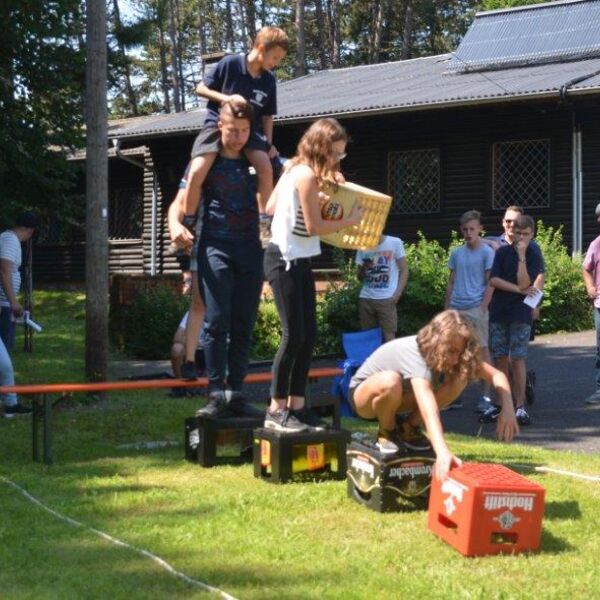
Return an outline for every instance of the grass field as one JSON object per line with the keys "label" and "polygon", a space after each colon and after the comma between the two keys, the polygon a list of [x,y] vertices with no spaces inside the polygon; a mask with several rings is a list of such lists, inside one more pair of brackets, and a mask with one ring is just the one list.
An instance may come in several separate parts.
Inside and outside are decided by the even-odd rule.
{"label": "grass field", "polygon": [[[239,598],[259,599],[382,598],[591,598],[600,597],[600,484],[533,471],[535,466],[544,465],[591,475],[600,475],[600,456],[548,451],[519,445],[510,446],[450,434],[450,446],[465,460],[507,463],[547,489],[541,553],[466,559],[426,530],[426,511],[416,510],[383,515],[368,510],[346,498],[345,482],[307,483],[276,486],[254,479],[250,466],[204,469],[183,460],[183,420],[195,410],[198,400],[168,398],[163,392],[118,394],[100,402],[72,403],[55,414],[54,466],[31,463],[29,418],[0,420],[0,598],[202,598],[212,596],[192,582],[182,580],[130,547],[118,546],[94,533],[93,528],[162,558],[178,571]],[[70,293],[39,293],[35,317],[46,329],[36,338],[34,355],[15,354],[18,382],[82,380],[83,341],[82,298]],[[167,440],[175,445],[154,449],[133,449],[130,443]],[[52,515],[9,483],[13,482],[56,513]],[[68,524],[58,514],[75,520]]]}

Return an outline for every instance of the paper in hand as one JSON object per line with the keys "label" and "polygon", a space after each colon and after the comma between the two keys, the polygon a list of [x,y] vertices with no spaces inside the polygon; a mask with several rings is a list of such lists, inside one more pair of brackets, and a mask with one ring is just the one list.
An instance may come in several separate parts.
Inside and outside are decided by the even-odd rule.
{"label": "paper in hand", "polygon": [[527,305],[534,309],[538,307],[541,302],[543,296],[543,292],[536,288],[536,293],[531,296],[526,296],[523,302]]}

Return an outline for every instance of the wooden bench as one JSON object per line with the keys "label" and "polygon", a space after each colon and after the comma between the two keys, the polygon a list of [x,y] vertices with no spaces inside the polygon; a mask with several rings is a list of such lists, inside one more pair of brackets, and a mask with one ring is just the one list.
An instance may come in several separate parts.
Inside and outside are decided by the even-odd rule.
{"label": "wooden bench", "polygon": [[[76,393],[85,393],[174,388],[206,388],[208,384],[208,378],[204,377],[189,381],[170,379],[96,382],[92,383],[67,383],[0,386],[0,393],[14,393],[32,396],[32,453],[34,461],[40,462],[39,425],[42,424],[43,455],[43,463],[52,464],[52,408],[64,398]],[[341,422],[341,416],[339,398],[329,395],[322,397],[310,397],[307,389],[307,402],[312,408],[324,406],[333,406],[333,424],[338,429]],[[328,378],[343,374],[340,368],[323,367],[311,369],[308,375],[308,384],[313,383],[323,378]],[[272,378],[271,372],[249,373],[244,380],[244,384],[254,384],[269,383]],[[52,400],[52,395],[59,395],[58,399]]]}

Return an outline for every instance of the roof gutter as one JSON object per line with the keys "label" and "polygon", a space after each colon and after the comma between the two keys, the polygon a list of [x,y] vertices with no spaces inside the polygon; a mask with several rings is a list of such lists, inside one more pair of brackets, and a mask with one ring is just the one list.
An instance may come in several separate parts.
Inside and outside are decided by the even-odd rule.
{"label": "roof gutter", "polygon": [[597,71],[587,74],[571,79],[561,86],[559,94],[560,100],[562,102],[567,102],[567,96],[568,88],[585,80],[591,78],[600,74],[600,70],[595,70]]}

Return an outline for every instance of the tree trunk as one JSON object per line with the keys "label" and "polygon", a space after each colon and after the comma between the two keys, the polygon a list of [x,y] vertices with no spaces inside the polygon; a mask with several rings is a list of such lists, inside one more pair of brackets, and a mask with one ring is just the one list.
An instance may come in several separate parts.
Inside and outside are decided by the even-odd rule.
{"label": "tree trunk", "polygon": [[240,4],[245,17],[244,20],[246,32],[249,39],[244,41],[249,43],[248,47],[251,48],[254,39],[256,35],[256,9],[254,0],[242,0]]}
{"label": "tree trunk", "polygon": [[178,77],[180,97],[180,103],[181,111],[186,111],[185,94],[185,82],[183,66],[184,68],[184,46],[183,35],[180,18],[180,7],[179,0],[175,0],[175,17],[176,31],[177,53]]}
{"label": "tree trunk", "polygon": [[226,50],[232,52],[233,52],[235,48],[234,30],[233,23],[233,18],[231,4],[231,0],[226,0],[225,22],[226,38]]}
{"label": "tree trunk", "polygon": [[86,73],[86,173],[86,325],[85,362],[86,380],[91,381],[102,381],[107,379],[108,352],[108,309],[109,299],[108,276],[108,187],[107,122],[108,118],[107,99],[107,20],[105,0],[88,0],[86,30],[87,50]]}
{"label": "tree trunk", "polygon": [[125,70],[125,89],[132,114],[135,116],[139,115],[137,99],[131,82],[131,74],[130,63],[120,36],[122,29],[122,24],[120,16],[120,10],[118,0],[113,0],[114,16],[114,26],[119,52],[122,58]]}
{"label": "tree trunk", "polygon": [[296,45],[294,69],[294,77],[299,77],[306,74],[305,57],[305,44],[304,21],[304,0],[296,0],[295,28],[296,30]]}
{"label": "tree trunk", "polygon": [[163,94],[163,102],[165,113],[171,113],[171,107],[169,89],[169,81],[167,65],[167,55],[164,31],[159,21],[158,30],[159,52],[160,61],[161,83]]}
{"label": "tree trunk", "polygon": [[403,36],[401,58],[403,60],[410,59],[412,54],[412,36],[414,25],[414,16],[412,4],[412,0],[407,0]]}
{"label": "tree trunk", "polygon": [[178,61],[178,48],[176,31],[175,10],[174,0],[169,0],[169,35],[171,50],[170,55],[171,61],[171,78],[173,93],[173,100],[175,108],[175,112],[181,112],[179,72]]}
{"label": "tree trunk", "polygon": [[376,4],[374,14],[372,42],[371,46],[369,59],[371,64],[376,63],[379,61],[384,20],[387,13],[387,0],[380,0]]}
{"label": "tree trunk", "polygon": [[325,69],[329,68],[329,64],[326,47],[326,34],[325,29],[326,25],[324,16],[322,0],[315,0],[315,17],[317,26],[318,40],[319,47],[318,52],[320,68]]}
{"label": "tree trunk", "polygon": [[338,9],[339,7],[338,0],[327,0],[327,16],[329,35],[329,50],[331,66],[334,68],[338,67],[340,63],[340,45],[341,47],[340,35]]}

